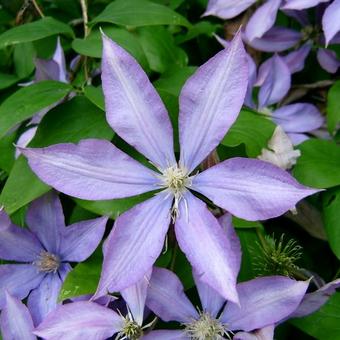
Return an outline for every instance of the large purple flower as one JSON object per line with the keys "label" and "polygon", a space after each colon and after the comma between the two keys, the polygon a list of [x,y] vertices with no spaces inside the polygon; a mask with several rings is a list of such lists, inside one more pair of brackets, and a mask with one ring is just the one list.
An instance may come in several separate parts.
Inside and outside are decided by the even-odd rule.
{"label": "large purple flower", "polygon": [[107,219],[106,217],[76,223],[65,228],[63,211],[58,197],[53,193],[48,193],[32,203],[28,210],[26,219],[29,230],[13,225],[5,212],[1,211],[0,222],[0,258],[5,260],[21,262],[20,264],[5,264],[0,266],[0,308],[4,307],[6,290],[12,295],[21,299],[29,295],[28,300],[28,305],[35,323],[39,323],[47,313],[56,307],[59,290],[66,275],[71,269],[69,262],[80,262],[89,257],[99,244],[104,232]]}
{"label": "large purple flower", "polygon": [[50,313],[34,332],[37,335],[46,339],[72,340],[85,339],[89,339],[104,340],[116,334],[115,339],[142,339],[144,329],[152,324],[143,326],[145,303],[151,273],[151,269],[145,277],[134,285],[122,291],[121,294],[127,305],[122,307],[128,310],[127,315],[123,315],[124,311],[115,306],[116,311],[108,307],[105,307],[93,302],[85,301],[71,303],[58,307],[54,312]]}
{"label": "large purple flower", "polygon": [[96,297],[103,295],[110,291],[119,291],[137,282],[153,264],[161,251],[172,214],[178,243],[191,263],[201,275],[203,281],[218,291],[226,298],[237,302],[236,278],[239,267],[239,254],[234,253],[231,243],[216,219],[201,200],[194,195],[193,191],[205,196],[217,205],[242,218],[250,220],[266,219],[280,215],[293,207],[301,199],[316,192],[316,190],[302,186],[286,172],[268,163],[253,159],[237,158],[227,160],[199,174],[193,171],[217,146],[237,117],[243,102],[247,88],[247,69],[246,56],[239,33],[227,49],[220,52],[197,70],[184,86],[180,95],[179,136],[181,149],[179,162],[176,161],[173,146],[173,130],[164,105],[143,70],[127,52],[107,37],[103,36],[103,47],[102,76],[108,122],[120,136],[148,158],[157,169],[153,170],[140,164],[107,141],[95,140],[84,140],[77,144],[61,144],[39,149],[23,149],[32,169],[43,181],[63,192],[84,199],[95,200],[114,199],[136,195],[149,191],[162,190],[152,198],[134,207],[119,217],[105,245],[103,270]]}
{"label": "large purple flower", "polygon": [[[241,331],[249,332],[274,325],[284,319],[296,310],[304,295],[308,286],[308,282],[294,280],[280,276],[264,277],[241,283],[236,286],[239,296],[239,305],[228,301],[225,306],[226,300],[201,281],[198,275],[194,272],[194,277],[202,305],[202,309],[198,311],[184,294],[183,287],[176,275],[167,269],[154,268],[151,278],[146,303],[149,308],[164,321],[177,321],[184,326],[184,330],[162,330],[151,332],[145,339],[157,339],[161,340],[170,339],[180,339],[184,340],[197,339],[222,339],[224,335],[230,335],[230,332]],[[237,333],[235,338],[239,339]]]}

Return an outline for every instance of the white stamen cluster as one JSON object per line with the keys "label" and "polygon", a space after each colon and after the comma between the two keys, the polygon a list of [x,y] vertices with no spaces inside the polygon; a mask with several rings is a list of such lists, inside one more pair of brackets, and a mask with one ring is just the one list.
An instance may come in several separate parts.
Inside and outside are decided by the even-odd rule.
{"label": "white stamen cluster", "polygon": [[181,200],[188,187],[190,187],[193,179],[189,175],[188,170],[184,168],[177,165],[174,165],[164,170],[161,176],[161,185],[168,190],[170,194],[174,196],[174,201],[171,213],[174,220],[178,217],[179,209],[179,203]]}
{"label": "white stamen cluster", "polygon": [[229,338],[228,333],[223,324],[216,318],[212,318],[210,314],[202,312],[199,319],[193,321],[193,322],[185,324],[185,332],[188,337],[193,340],[219,340],[224,339],[224,334]]}
{"label": "white stamen cluster", "polygon": [[116,339],[125,340],[125,339],[132,340],[136,340],[140,339],[143,335],[143,330],[141,326],[136,322],[127,317],[128,318],[123,318],[125,323],[123,328],[116,338]]}
{"label": "white stamen cluster", "polygon": [[60,266],[60,260],[58,256],[54,254],[50,253],[46,251],[42,251],[37,261],[34,262],[40,272],[51,273],[56,273]]}

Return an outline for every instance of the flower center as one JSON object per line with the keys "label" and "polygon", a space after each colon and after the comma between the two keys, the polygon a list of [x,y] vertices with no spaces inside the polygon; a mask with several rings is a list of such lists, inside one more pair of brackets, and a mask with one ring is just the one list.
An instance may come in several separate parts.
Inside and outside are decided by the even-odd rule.
{"label": "flower center", "polygon": [[58,256],[54,254],[44,251],[42,251],[37,261],[33,263],[38,267],[39,271],[47,273],[56,273],[58,269],[60,266],[60,260]]}
{"label": "flower center", "polygon": [[120,335],[121,335],[123,339],[136,340],[140,339],[142,337],[143,333],[142,327],[139,325],[134,321],[127,318],[126,317],[124,327],[122,330]]}
{"label": "flower center", "polygon": [[221,322],[217,319],[210,316],[210,314],[202,312],[199,319],[185,325],[185,332],[188,337],[193,340],[217,340],[224,339],[224,335],[228,335],[227,331]]}
{"label": "flower center", "polygon": [[162,172],[164,173],[160,176],[161,180],[161,186],[167,190],[174,196],[174,202],[171,213],[174,220],[178,217],[179,209],[179,203],[187,189],[187,188],[191,186],[192,182],[192,177],[190,177],[187,169],[176,164],[176,165],[169,167]]}

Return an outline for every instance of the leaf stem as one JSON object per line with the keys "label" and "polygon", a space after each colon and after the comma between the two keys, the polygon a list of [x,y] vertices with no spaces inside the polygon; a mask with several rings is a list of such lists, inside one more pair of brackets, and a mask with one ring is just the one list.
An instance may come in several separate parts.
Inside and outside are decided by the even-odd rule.
{"label": "leaf stem", "polygon": [[41,17],[42,18],[46,17],[45,16],[42,11],[38,4],[37,4],[36,0],[31,0],[32,3],[35,9]]}

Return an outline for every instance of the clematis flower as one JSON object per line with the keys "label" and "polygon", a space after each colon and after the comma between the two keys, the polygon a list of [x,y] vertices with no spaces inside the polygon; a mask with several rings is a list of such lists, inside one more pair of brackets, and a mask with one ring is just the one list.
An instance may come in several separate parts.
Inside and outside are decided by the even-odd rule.
{"label": "clematis flower", "polygon": [[110,308],[102,306],[94,302],[88,301],[75,302],[60,306],[54,311],[49,314],[39,326],[35,330],[33,333],[47,340],[51,339],[68,340],[89,339],[104,340],[116,334],[115,339],[143,339],[143,330],[152,324],[143,326],[145,303],[151,273],[150,269],[146,276],[136,284],[122,291],[121,294],[125,301],[128,312],[125,317],[120,309],[116,311]]}
{"label": "clematis flower", "polygon": [[295,150],[291,141],[287,135],[281,127],[277,126],[274,132],[272,137],[268,143],[268,149],[263,148],[261,154],[257,158],[261,160],[269,162],[285,170],[291,169],[296,163],[297,159],[301,154],[300,150]]}
{"label": "clematis flower", "polygon": [[2,338],[4,340],[36,340],[37,338],[33,333],[34,327],[33,323],[32,318],[29,311],[25,305],[18,299],[12,296],[6,291],[5,294],[5,306],[2,311],[0,317],[0,326]]}
{"label": "clematis flower", "polygon": [[229,48],[221,51],[202,66],[188,79],[181,92],[179,120],[180,160],[176,161],[173,146],[173,130],[164,105],[144,72],[132,56],[107,37],[103,37],[102,79],[108,122],[118,134],[152,162],[157,171],[142,165],[106,141],[90,139],[82,141],[78,144],[61,144],[39,149],[28,148],[23,150],[33,171],[46,183],[69,195],[90,200],[116,199],[140,194],[148,191],[161,190],[157,194],[118,217],[103,249],[104,257],[103,269],[96,297],[104,295],[108,292],[119,291],[137,282],[153,264],[161,252],[172,215],[177,239],[180,247],[196,270],[202,275],[202,280],[231,301],[237,302],[236,279],[239,268],[238,254],[234,254],[230,241],[216,219],[194,192],[200,193],[220,207],[239,217],[250,220],[266,219],[280,215],[293,207],[301,199],[318,191],[302,186],[286,172],[268,163],[253,159],[239,158],[229,159],[198,174],[195,169],[217,146],[239,114],[247,89],[247,71],[246,56],[239,33],[231,43]]}
{"label": "clematis flower", "polygon": [[20,264],[8,264],[0,265],[0,308],[5,307],[5,291],[18,298],[22,299],[29,295],[28,300],[28,306],[35,324],[39,323],[48,313],[56,307],[58,295],[64,278],[71,269],[69,262],[80,262],[89,257],[96,248],[101,240],[104,232],[107,219],[106,217],[75,223],[69,227],[65,227],[62,209],[59,199],[54,193],[48,193],[35,201],[30,205],[26,219],[29,230],[13,225],[5,212],[1,211],[0,222],[0,259],[20,262]]}
{"label": "clematis flower", "polygon": [[[194,271],[193,275],[202,305],[202,309],[198,311],[191,303],[184,293],[183,286],[175,274],[166,269],[154,267],[151,278],[146,303],[149,308],[164,321],[176,321],[183,325],[183,330],[164,330],[154,331],[145,337],[145,340],[152,339],[179,339],[183,340],[198,339],[221,339],[225,336],[229,337],[237,331],[249,332],[267,327],[272,329],[275,324],[289,315],[297,308],[303,297],[308,286],[308,282],[294,280],[281,276],[276,276],[257,278],[237,285],[239,297],[239,305],[231,302],[226,303],[225,299],[201,281],[199,276]],[[238,339],[238,332],[233,339]]]}

